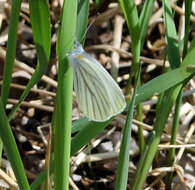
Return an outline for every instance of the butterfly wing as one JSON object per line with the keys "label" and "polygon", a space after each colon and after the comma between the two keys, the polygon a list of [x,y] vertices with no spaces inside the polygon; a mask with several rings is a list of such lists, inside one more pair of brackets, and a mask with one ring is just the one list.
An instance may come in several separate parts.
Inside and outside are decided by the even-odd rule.
{"label": "butterfly wing", "polygon": [[124,96],[121,90],[117,84],[99,62],[87,53],[83,51],[78,55],[72,56],[70,62],[73,66],[74,78],[74,88],[76,93],[78,105],[80,110],[90,119],[96,121],[105,121],[109,119],[113,116],[118,114],[118,113],[122,112],[126,105]]}

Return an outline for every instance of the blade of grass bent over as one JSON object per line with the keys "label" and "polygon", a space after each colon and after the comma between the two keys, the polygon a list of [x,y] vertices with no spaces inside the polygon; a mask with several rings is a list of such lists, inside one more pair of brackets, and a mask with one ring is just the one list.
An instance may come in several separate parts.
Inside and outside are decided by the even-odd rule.
{"label": "blade of grass bent over", "polygon": [[39,81],[46,70],[48,65],[50,54],[51,31],[50,24],[50,17],[48,4],[47,0],[39,0],[33,1],[35,0],[30,0],[29,3],[30,13],[30,17],[32,26],[33,36],[36,47],[38,58],[38,63],[36,69],[27,85],[18,102],[14,107],[8,117],[9,121],[13,116],[14,114],[17,110],[22,102],[27,96],[30,91],[31,88]]}

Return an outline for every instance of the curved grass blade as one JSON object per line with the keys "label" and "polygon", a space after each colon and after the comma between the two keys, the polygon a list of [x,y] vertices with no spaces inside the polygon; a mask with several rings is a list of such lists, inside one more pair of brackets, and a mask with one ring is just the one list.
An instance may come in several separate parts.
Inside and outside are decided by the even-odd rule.
{"label": "curved grass blade", "polygon": [[136,104],[148,99],[150,97],[155,93],[161,93],[174,86],[184,81],[193,76],[194,70],[192,69],[190,69],[187,67],[194,64],[195,56],[195,46],[193,46],[190,50],[185,58],[181,64],[181,67],[168,72],[161,75],[160,76],[153,79],[138,89],[136,101]]}
{"label": "curved grass blade", "polygon": [[108,124],[112,119],[105,122],[98,122],[90,121],[86,122],[86,126],[74,137],[73,138],[71,144],[71,154],[72,156],[79,150],[84,146],[90,142],[91,140],[92,139],[98,135]]}
{"label": "curved grass blade", "polygon": [[10,120],[19,107],[22,102],[27,96],[30,90],[40,79],[45,72],[47,68],[49,62],[50,50],[51,35],[50,20],[49,8],[48,5],[47,0],[41,0],[33,1],[35,0],[31,0],[29,1],[30,9],[30,15],[33,33],[33,36],[37,51],[38,59],[38,63],[35,71],[32,76],[31,80],[28,83],[18,102],[13,109],[9,115],[8,118]]}
{"label": "curved grass blade", "polygon": [[150,97],[155,93],[161,93],[176,85],[185,81],[186,80],[190,79],[195,73],[195,71],[192,69],[188,69],[188,66],[184,66],[179,68],[178,68],[163,74],[153,79],[138,89],[137,93],[136,104],[137,104],[148,99]]}

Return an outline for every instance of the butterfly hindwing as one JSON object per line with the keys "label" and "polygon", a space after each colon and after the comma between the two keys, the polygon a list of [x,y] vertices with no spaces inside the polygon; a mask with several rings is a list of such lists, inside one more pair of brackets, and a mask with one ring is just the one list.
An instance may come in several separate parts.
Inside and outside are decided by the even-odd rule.
{"label": "butterfly hindwing", "polygon": [[122,112],[126,105],[124,96],[121,90],[117,84],[109,74],[98,61],[83,50],[82,46],[77,43],[76,49],[68,56],[70,62],[73,67],[74,77],[74,88],[76,95],[79,108],[83,113],[86,116],[90,119],[96,121],[105,121],[116,115],[121,112]]}

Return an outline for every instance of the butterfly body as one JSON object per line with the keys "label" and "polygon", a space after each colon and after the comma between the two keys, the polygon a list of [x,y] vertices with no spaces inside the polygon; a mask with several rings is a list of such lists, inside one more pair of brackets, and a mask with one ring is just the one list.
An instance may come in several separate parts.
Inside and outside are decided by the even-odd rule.
{"label": "butterfly body", "polygon": [[80,43],[76,41],[74,50],[68,54],[68,58],[70,63],[73,68],[74,82],[74,88],[76,95],[79,108],[83,113],[86,116],[91,120],[98,121],[105,121],[118,114],[122,112],[126,105],[124,96],[121,90],[118,85],[100,63],[94,58],[87,53],[85,51],[82,47]]}

